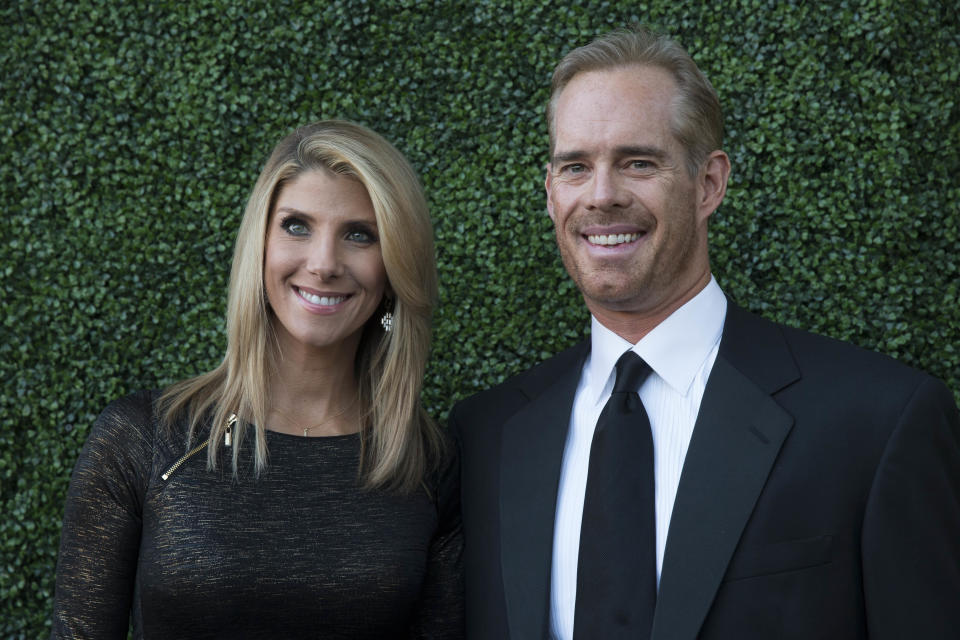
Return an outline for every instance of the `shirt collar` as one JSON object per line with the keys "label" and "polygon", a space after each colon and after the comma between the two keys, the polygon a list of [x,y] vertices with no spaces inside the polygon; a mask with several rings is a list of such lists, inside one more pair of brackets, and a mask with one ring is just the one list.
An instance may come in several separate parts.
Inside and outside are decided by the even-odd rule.
{"label": "shirt collar", "polygon": [[634,345],[625,340],[592,318],[591,327],[591,354],[585,368],[587,393],[594,402],[598,402],[613,389],[616,362],[623,353],[632,349],[650,365],[653,371],[681,396],[686,395],[702,365],[720,341],[728,301],[712,275],[710,281],[704,289],[678,309]]}

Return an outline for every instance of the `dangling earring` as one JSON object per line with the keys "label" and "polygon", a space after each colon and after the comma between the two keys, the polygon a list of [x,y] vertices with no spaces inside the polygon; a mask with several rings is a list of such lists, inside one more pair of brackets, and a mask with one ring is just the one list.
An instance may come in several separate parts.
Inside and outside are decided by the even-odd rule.
{"label": "dangling earring", "polygon": [[385,311],[380,321],[384,331],[388,333],[391,331],[393,322],[392,305],[392,300],[388,298],[384,301]]}

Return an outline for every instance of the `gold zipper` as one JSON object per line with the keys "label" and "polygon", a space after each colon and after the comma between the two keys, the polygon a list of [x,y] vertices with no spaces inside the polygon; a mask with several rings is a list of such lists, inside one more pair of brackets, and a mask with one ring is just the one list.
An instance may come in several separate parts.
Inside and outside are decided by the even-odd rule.
{"label": "gold zipper", "polygon": [[236,414],[231,414],[228,419],[228,423],[224,438],[224,444],[227,448],[231,446],[231,433],[233,428],[238,420]]}
{"label": "gold zipper", "polygon": [[208,439],[179,458],[161,477],[163,481],[166,481],[172,473],[178,469],[191,457],[208,446],[210,440]]}
{"label": "gold zipper", "polygon": [[[164,482],[190,458],[208,446],[210,442],[210,437],[208,439],[191,450],[179,458],[166,472],[161,475],[161,478]],[[231,431],[233,427],[237,422],[237,418],[235,414],[231,414],[228,420],[228,424],[224,440],[225,446],[231,447]]]}

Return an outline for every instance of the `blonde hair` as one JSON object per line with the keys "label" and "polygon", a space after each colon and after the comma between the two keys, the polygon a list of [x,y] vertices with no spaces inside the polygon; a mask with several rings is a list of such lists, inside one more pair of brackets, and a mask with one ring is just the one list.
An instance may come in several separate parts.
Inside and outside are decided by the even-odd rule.
{"label": "blonde hair", "polygon": [[[215,370],[170,386],[161,397],[165,424],[171,425],[183,415],[188,416],[188,448],[199,425],[209,417],[211,426],[207,463],[214,469],[231,413],[255,426],[254,465],[258,474],[267,465],[267,448],[264,427],[268,405],[266,390],[277,349],[265,293],[263,268],[268,220],[282,186],[304,173],[316,169],[352,176],[365,186],[374,208],[383,259],[393,299],[393,330],[385,332],[379,327],[379,313],[375,313],[364,328],[355,361],[361,407],[365,407],[360,431],[362,446],[360,473],[365,485],[411,491],[436,464],[442,449],[440,431],[421,407],[420,394],[431,339],[431,315],[438,291],[432,231],[426,200],[417,175],[404,156],[380,135],[365,127],[345,121],[330,120],[304,125],[278,142],[260,174],[246,206],[235,245],[228,297],[226,354]],[[233,474],[237,473],[238,454],[246,429],[233,429]]]}
{"label": "blonde hair", "polygon": [[557,65],[552,76],[551,94],[546,111],[551,159],[555,149],[556,135],[554,123],[556,104],[562,91],[576,75],[593,71],[605,71],[637,65],[661,68],[669,73],[677,84],[677,94],[673,104],[674,114],[671,126],[672,132],[687,151],[687,171],[692,176],[697,175],[702,164],[712,152],[721,148],[723,135],[723,119],[721,106],[716,91],[684,48],[673,39],[638,25],[630,29],[616,30],[568,53]]}

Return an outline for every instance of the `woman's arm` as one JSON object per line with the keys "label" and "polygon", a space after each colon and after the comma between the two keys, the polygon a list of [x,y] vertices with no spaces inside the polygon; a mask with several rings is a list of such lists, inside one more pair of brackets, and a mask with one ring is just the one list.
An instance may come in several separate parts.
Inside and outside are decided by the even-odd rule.
{"label": "woman's arm", "polygon": [[150,393],[138,393],[114,402],[98,418],[82,450],[72,475],[66,501],[57,568],[52,638],[127,638],[139,549],[143,499],[151,465],[154,427]]}
{"label": "woman's arm", "polygon": [[465,636],[464,617],[464,594],[462,557],[463,539],[460,512],[459,467],[455,445],[448,439],[446,461],[438,475],[436,500],[438,511],[438,527],[429,550],[427,572],[411,631],[410,638],[456,640]]}

